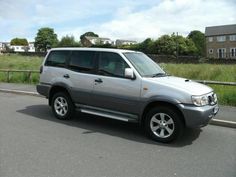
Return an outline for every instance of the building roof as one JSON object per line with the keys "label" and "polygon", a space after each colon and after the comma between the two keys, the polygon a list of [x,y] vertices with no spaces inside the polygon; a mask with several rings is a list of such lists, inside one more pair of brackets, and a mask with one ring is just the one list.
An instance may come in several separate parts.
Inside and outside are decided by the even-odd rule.
{"label": "building roof", "polygon": [[205,36],[210,36],[223,35],[236,34],[236,24],[231,24],[233,25],[228,25],[216,26],[206,27],[205,32]]}

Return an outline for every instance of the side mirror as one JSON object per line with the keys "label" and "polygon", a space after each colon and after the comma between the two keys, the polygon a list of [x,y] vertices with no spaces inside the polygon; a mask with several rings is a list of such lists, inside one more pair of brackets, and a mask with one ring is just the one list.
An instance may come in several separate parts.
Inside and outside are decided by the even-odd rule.
{"label": "side mirror", "polygon": [[132,79],[136,79],[135,78],[134,72],[132,68],[125,68],[125,78],[128,78],[134,80]]}

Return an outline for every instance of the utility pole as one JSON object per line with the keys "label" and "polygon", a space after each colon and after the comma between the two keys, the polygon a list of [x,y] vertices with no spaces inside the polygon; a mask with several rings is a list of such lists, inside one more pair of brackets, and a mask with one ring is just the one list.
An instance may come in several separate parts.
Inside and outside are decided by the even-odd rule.
{"label": "utility pole", "polygon": [[178,33],[177,31],[176,40],[176,57],[177,61],[179,57],[179,50],[178,37]]}

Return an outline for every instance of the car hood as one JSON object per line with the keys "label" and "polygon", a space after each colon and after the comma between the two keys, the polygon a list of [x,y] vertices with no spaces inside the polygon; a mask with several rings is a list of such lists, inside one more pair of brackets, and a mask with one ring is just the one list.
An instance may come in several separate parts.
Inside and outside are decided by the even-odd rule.
{"label": "car hood", "polygon": [[153,82],[159,85],[159,84],[164,86],[173,88],[190,94],[191,95],[201,95],[212,92],[213,90],[213,89],[207,86],[190,80],[183,78],[171,76],[167,76],[163,77],[158,77],[150,78],[146,78],[144,79],[150,82]]}

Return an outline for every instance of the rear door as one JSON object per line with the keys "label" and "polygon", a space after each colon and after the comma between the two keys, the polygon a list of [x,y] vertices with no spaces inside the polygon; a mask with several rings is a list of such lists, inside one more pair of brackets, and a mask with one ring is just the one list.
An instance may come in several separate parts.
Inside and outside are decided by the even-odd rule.
{"label": "rear door", "polygon": [[141,81],[138,79],[132,80],[124,77],[125,72],[125,68],[129,68],[129,65],[125,61],[118,53],[108,52],[99,52],[98,59],[98,65],[97,72],[99,74],[95,77],[94,84],[93,96],[92,101],[92,105],[95,106],[112,110],[124,112],[129,113],[138,113],[137,105],[139,101],[140,97],[140,89]]}
{"label": "rear door", "polygon": [[73,100],[77,103],[83,104],[87,104],[89,105],[91,101],[91,95],[94,85],[94,81],[97,77],[98,76],[94,75],[95,69],[95,62],[96,52],[94,51],[78,51],[74,50],[76,51],[72,51],[69,62],[68,63],[68,75],[71,82],[71,92]]}

